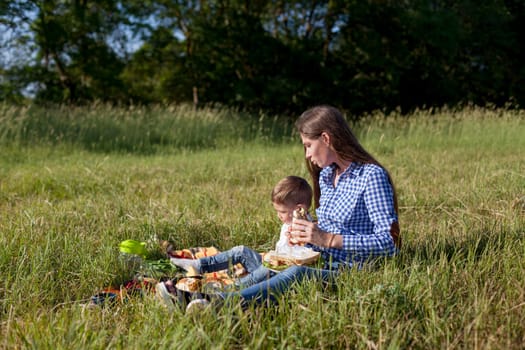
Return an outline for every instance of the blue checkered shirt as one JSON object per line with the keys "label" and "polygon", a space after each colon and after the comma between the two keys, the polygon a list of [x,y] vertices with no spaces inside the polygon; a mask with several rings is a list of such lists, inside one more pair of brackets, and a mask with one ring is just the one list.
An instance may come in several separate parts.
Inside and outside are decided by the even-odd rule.
{"label": "blue checkered shirt", "polygon": [[383,168],[373,164],[362,164],[354,162],[341,174],[336,187],[332,186],[335,173],[335,165],[328,166],[321,171],[319,182],[321,193],[319,207],[316,211],[319,228],[327,232],[343,235],[343,249],[327,248],[312,246],[313,249],[321,252],[325,260],[351,266],[355,263],[361,263],[373,257],[394,255],[397,251],[390,233],[391,223],[399,221],[394,209],[393,190],[386,172]]}

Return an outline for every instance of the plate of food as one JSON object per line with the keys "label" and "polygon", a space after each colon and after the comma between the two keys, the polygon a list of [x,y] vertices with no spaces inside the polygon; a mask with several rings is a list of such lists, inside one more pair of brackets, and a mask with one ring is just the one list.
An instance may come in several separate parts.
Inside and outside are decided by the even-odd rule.
{"label": "plate of food", "polygon": [[319,259],[320,253],[309,249],[304,249],[299,252],[301,253],[287,252],[278,252],[273,250],[266,253],[263,260],[273,267],[287,266],[296,265],[307,265],[314,264]]}

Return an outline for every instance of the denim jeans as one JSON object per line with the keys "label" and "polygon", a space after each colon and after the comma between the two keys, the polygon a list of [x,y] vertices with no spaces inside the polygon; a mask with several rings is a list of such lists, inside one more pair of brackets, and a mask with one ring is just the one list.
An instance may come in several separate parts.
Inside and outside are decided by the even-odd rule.
{"label": "denim jeans", "polygon": [[266,280],[274,276],[276,273],[263,265],[261,255],[253,250],[245,246],[236,246],[229,250],[225,251],[213,256],[206,257],[199,259],[201,266],[201,273],[208,273],[227,269],[236,264],[240,263],[248,273],[247,275],[240,278],[235,282],[235,284],[244,288]]}
{"label": "denim jeans", "polygon": [[299,282],[305,279],[316,279],[326,283],[333,282],[339,273],[338,270],[328,270],[308,267],[306,266],[293,266],[263,281],[243,289],[238,292],[232,292],[220,293],[222,298],[240,298],[244,307],[250,303],[261,304],[268,301],[275,302],[278,296],[288,290],[295,282]]}

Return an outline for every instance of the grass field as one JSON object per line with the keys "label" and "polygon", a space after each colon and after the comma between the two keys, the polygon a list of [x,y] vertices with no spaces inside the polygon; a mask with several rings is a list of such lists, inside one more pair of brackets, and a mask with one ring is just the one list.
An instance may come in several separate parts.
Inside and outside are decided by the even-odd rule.
{"label": "grass field", "polygon": [[196,111],[182,107],[128,110],[99,106],[89,108],[23,109],[1,106],[0,115],[0,348],[71,349],[134,348],[245,348],[458,349],[524,349],[525,339],[525,112],[471,108],[459,111],[419,111],[409,116],[374,114],[353,125],[361,141],[391,172],[399,194],[401,227],[404,243],[401,256],[379,263],[374,269],[343,274],[334,289],[326,290],[314,282],[303,283],[282,297],[278,305],[241,311],[237,305],[188,317],[182,311],[168,312],[151,295],[112,307],[86,310],[82,305],[99,289],[131,278],[134,272],[119,253],[118,243],[127,238],[149,241],[155,238],[172,240],[178,248],[213,245],[223,250],[242,243],[264,252],[275,244],[280,226],[269,200],[273,183],[290,173],[307,177],[302,148],[289,120],[262,115],[255,117],[221,108]]}

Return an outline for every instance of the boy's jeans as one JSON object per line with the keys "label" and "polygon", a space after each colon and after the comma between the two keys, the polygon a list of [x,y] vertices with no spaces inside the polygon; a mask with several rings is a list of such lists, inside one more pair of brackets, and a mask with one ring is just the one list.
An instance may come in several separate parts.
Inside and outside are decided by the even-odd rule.
{"label": "boy's jeans", "polygon": [[238,279],[235,283],[240,286],[247,287],[266,280],[274,276],[277,273],[265,267],[262,262],[262,258],[260,254],[245,246],[236,246],[229,250],[220,253],[216,255],[199,259],[201,266],[201,272],[206,273],[218,271],[230,268],[232,266],[239,263],[244,267],[248,274]]}

